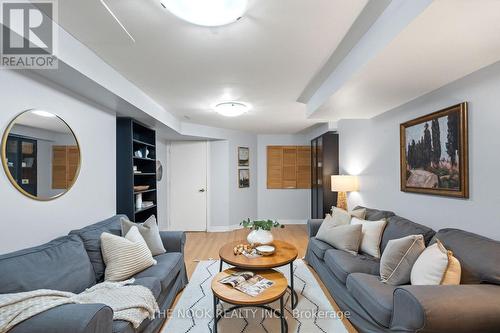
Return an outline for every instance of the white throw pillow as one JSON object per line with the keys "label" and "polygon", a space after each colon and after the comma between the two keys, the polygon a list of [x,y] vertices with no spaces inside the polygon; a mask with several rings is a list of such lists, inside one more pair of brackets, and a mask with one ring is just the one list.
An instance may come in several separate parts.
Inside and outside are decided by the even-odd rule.
{"label": "white throw pillow", "polygon": [[363,237],[361,243],[360,250],[364,253],[372,256],[376,258],[380,258],[381,256],[380,245],[382,237],[387,221],[384,219],[376,221],[361,220],[360,218],[353,217],[351,221],[352,226],[358,224],[362,225],[362,231]]}
{"label": "white throw pillow", "polygon": [[345,251],[354,255],[357,255],[362,237],[361,225],[341,225],[339,226],[335,226],[327,229],[327,228],[318,231],[316,238],[331,245],[332,246],[337,249]]}
{"label": "white throw pillow", "polygon": [[328,214],[326,218],[328,218],[328,216],[332,216],[331,217],[337,226],[340,225],[345,225],[350,224],[351,220],[352,217],[356,217],[362,219],[364,219],[366,214],[366,209],[361,209],[350,211],[349,212],[343,209],[333,206],[332,209],[332,215]]}
{"label": "white throw pillow", "polygon": [[452,252],[447,250],[438,239],[436,243],[426,248],[418,258],[413,267],[411,273],[411,285],[456,285],[460,284],[461,272],[461,267],[459,261],[453,256]]}
{"label": "white throw pillow", "polygon": [[136,274],[157,263],[153,258],[151,252],[136,226],[132,226],[124,238],[108,233],[102,233],[100,237],[101,241],[101,250],[104,262],[106,266],[105,271],[105,281],[123,281]]}
{"label": "white throw pillow", "polygon": [[156,218],[153,214],[143,223],[136,223],[132,222],[125,218],[120,218],[121,222],[122,236],[126,235],[132,226],[136,226],[138,228],[141,235],[144,239],[153,256],[162,254],[166,252],[160,234],[159,228],[157,224]]}

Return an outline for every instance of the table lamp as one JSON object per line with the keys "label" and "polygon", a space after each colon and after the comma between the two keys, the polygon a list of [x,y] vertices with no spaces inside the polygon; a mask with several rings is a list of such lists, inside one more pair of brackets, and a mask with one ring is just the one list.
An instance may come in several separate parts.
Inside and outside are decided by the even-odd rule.
{"label": "table lamp", "polygon": [[346,210],[348,210],[347,200],[347,196],[346,192],[358,191],[358,180],[357,176],[345,175],[331,175],[331,192],[338,192],[338,195],[336,207]]}

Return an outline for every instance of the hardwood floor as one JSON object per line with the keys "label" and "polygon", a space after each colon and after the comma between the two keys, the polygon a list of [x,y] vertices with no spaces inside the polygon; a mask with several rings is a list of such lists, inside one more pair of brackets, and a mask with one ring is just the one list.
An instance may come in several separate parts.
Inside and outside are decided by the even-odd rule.
{"label": "hardwood floor", "polygon": [[[191,277],[199,261],[202,260],[219,259],[218,253],[219,249],[227,242],[247,239],[248,230],[241,229],[236,231],[215,233],[203,232],[188,232],[185,248],[185,260],[188,276]],[[296,246],[299,254],[298,258],[303,258],[307,249],[308,239],[305,225],[288,225],[283,229],[274,229],[273,234],[275,239],[286,241]],[[339,311],[339,308],[329,293],[312,268],[309,268],[315,277],[323,291],[336,311]],[[355,333],[357,332],[348,320],[344,319],[344,323],[349,333]],[[177,297],[175,304],[182,294]]]}

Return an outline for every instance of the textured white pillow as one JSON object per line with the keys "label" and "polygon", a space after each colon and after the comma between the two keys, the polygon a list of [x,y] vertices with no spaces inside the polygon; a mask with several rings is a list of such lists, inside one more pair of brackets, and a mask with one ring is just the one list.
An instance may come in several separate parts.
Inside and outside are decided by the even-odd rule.
{"label": "textured white pillow", "polygon": [[360,250],[364,253],[372,256],[376,258],[380,258],[381,256],[380,245],[383,233],[387,222],[385,219],[374,221],[362,220],[356,217],[352,217],[351,224],[355,225],[359,224],[362,225],[362,231],[363,237],[361,243]]}
{"label": "textured white pillow", "polygon": [[131,227],[135,226],[138,228],[141,235],[144,239],[153,256],[165,253],[166,251],[163,244],[160,234],[159,228],[157,224],[156,217],[152,214],[145,222],[140,224],[132,222],[125,218],[120,218],[121,222],[122,236],[127,234]]}
{"label": "textured white pillow", "polygon": [[331,245],[332,246],[337,249],[345,251],[354,255],[357,255],[362,237],[361,225],[339,225],[341,226],[332,227],[327,229],[319,230],[316,236],[316,238]]}
{"label": "textured white pillow", "polygon": [[337,225],[345,225],[350,224],[351,220],[352,217],[356,217],[362,219],[364,219],[366,215],[366,209],[361,209],[350,211],[349,212],[343,209],[333,206],[332,209],[332,215],[328,214],[327,213],[326,219],[329,215],[333,220],[336,226]]}
{"label": "textured white pillow", "polygon": [[413,267],[411,273],[411,285],[456,285],[460,284],[461,272],[461,267],[459,261],[453,256],[452,252],[447,250],[438,239],[436,243],[426,248],[418,258]]}
{"label": "textured white pillow", "polygon": [[105,281],[123,281],[136,274],[157,263],[153,258],[151,252],[136,226],[132,226],[124,238],[108,233],[102,233],[100,237],[101,241],[101,250],[104,262],[106,266],[105,271]]}

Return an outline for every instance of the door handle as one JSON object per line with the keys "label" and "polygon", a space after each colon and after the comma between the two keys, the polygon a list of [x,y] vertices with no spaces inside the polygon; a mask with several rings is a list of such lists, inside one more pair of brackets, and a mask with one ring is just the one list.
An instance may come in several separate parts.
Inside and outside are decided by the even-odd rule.
{"label": "door handle", "polygon": [[198,191],[201,193],[205,192],[205,189],[203,188]]}

